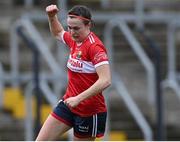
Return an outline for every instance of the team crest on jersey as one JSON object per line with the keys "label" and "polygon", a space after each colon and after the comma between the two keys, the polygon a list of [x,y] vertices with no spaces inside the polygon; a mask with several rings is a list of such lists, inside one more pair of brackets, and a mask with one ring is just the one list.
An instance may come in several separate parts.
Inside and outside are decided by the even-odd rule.
{"label": "team crest on jersey", "polygon": [[78,59],[81,59],[82,55],[82,51],[78,51],[76,55],[77,60]]}

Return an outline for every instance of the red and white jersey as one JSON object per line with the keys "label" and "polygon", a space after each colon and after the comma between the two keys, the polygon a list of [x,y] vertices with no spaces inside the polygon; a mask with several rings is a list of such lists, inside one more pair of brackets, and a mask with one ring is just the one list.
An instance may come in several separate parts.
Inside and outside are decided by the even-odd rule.
{"label": "red and white jersey", "polygon": [[[103,44],[95,34],[91,32],[83,42],[79,45],[72,39],[69,33],[70,32],[64,32],[62,35],[61,39],[70,49],[70,53],[69,58],[67,63],[68,71],[68,86],[65,95],[63,96],[64,100],[70,97],[75,96],[86,90],[96,82],[98,78],[98,76],[96,72],[96,67],[100,66],[104,64],[109,64],[106,50]],[[78,106],[74,108],[70,108],[72,112],[73,112],[81,116],[88,116],[101,112],[106,112],[106,107],[104,98],[101,91],[101,93],[100,93],[89,98],[81,102]]]}

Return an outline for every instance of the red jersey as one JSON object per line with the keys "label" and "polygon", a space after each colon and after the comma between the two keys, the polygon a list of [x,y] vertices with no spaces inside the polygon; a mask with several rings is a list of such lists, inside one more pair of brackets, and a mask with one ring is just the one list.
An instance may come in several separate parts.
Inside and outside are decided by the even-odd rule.
{"label": "red jersey", "polygon": [[[77,45],[77,44],[71,37],[69,33],[70,32],[64,32],[62,35],[61,39],[70,49],[70,53],[69,58],[67,63],[68,71],[68,86],[65,94],[63,97],[64,100],[70,97],[75,96],[76,96],[86,90],[91,86],[98,80],[98,76],[95,69],[97,67],[104,64],[109,64],[106,50],[103,44],[95,34],[91,32],[81,44],[82,45]],[[83,101],[77,106],[74,108],[70,108],[72,112],[81,116],[88,116],[101,112],[106,112],[106,107],[104,97],[101,91],[101,93],[95,95]]]}

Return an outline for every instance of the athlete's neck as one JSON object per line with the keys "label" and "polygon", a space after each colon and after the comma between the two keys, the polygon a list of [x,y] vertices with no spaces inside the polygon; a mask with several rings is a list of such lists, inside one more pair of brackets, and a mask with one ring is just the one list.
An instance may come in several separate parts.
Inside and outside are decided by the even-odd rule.
{"label": "athlete's neck", "polygon": [[84,37],[82,41],[77,42],[77,44],[82,44],[83,41],[85,41],[91,32],[90,30],[84,34]]}

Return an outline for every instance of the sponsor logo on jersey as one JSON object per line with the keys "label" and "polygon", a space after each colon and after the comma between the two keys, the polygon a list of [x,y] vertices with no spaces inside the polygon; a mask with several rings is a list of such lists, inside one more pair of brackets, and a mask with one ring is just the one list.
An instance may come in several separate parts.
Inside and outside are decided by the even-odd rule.
{"label": "sponsor logo on jersey", "polygon": [[70,60],[68,61],[71,66],[78,68],[83,68],[83,63],[77,60],[68,59]]}

